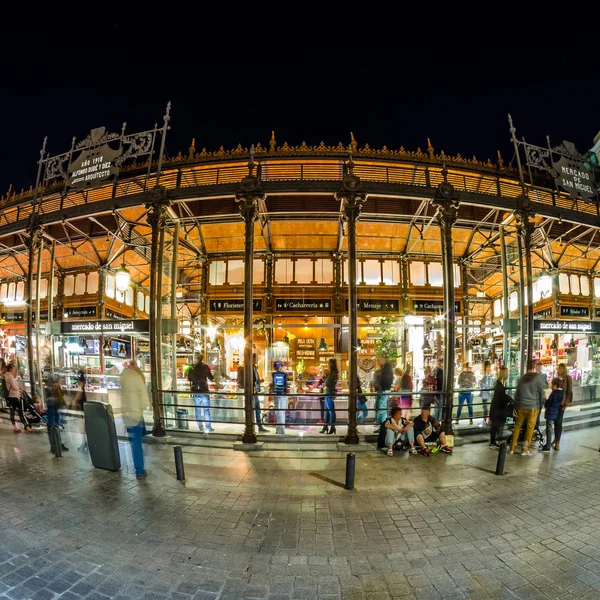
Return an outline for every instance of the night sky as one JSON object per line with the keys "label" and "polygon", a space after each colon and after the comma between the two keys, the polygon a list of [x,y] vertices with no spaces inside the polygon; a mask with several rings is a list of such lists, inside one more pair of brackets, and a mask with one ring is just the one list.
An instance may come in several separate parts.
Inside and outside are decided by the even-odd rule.
{"label": "night sky", "polygon": [[103,125],[115,132],[127,120],[129,132],[150,128],[162,118],[166,101],[172,100],[172,128],[167,141],[168,153],[186,152],[193,136],[198,149],[267,143],[273,128],[279,143],[348,143],[351,130],[360,145],[425,148],[429,136],[436,150],[494,160],[498,148],[508,163],[513,155],[506,115],[511,111],[519,134],[532,143],[544,144],[547,133],[557,145],[563,139],[571,140],[582,150],[590,148],[600,127],[598,62],[600,42],[594,31],[594,10],[588,6],[573,23],[563,11],[528,12],[499,3],[482,4],[469,13],[422,2],[423,10],[400,3],[361,3],[352,11],[352,3],[249,2],[242,10],[233,3],[162,3],[156,11],[149,3],[110,2],[40,7],[26,3],[3,13],[0,106],[3,121],[0,149],[0,191],[4,192],[11,182],[17,190],[33,183],[42,139],[47,134],[52,155],[69,150],[71,137],[84,138],[91,128]]}

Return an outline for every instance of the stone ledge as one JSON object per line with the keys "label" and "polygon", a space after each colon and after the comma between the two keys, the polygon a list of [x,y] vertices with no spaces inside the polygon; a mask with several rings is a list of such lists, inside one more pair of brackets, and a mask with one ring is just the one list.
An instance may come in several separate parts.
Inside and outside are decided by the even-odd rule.
{"label": "stone ledge", "polygon": [[234,442],[232,448],[236,451],[251,452],[262,451],[264,442],[258,442],[253,444],[249,444],[239,441]]}

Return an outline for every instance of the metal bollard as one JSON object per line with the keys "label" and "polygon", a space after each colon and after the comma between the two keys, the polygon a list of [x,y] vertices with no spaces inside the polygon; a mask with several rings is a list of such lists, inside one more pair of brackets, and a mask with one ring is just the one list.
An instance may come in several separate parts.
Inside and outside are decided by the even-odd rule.
{"label": "metal bollard", "polygon": [[61,442],[58,428],[53,426],[50,430],[51,446],[52,446],[55,457],[62,457]]}
{"label": "metal bollard", "polygon": [[504,468],[508,449],[507,442],[502,442],[499,447],[498,457],[495,474],[498,475],[504,475]]}
{"label": "metal bollard", "polygon": [[181,446],[174,446],[174,452],[176,471],[178,481],[184,481],[185,479],[184,465],[183,461],[182,448]]}
{"label": "metal bollard", "polygon": [[346,463],[346,474],[345,489],[350,490],[354,489],[355,471],[355,453],[351,452],[347,454]]}

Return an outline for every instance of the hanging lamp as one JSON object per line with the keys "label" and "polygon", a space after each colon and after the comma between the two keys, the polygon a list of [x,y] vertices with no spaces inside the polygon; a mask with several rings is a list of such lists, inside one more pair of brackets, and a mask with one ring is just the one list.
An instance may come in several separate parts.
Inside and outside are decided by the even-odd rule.
{"label": "hanging lamp", "polygon": [[120,293],[124,294],[127,290],[129,286],[131,281],[131,277],[129,272],[126,268],[124,258],[123,256],[123,262],[121,267],[116,271],[115,276],[116,288]]}

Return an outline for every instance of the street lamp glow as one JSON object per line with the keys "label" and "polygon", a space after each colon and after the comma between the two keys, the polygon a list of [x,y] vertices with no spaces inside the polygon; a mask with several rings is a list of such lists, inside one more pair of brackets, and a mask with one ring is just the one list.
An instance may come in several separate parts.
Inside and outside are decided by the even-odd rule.
{"label": "street lamp glow", "polygon": [[116,287],[119,292],[124,293],[126,292],[130,284],[131,279],[129,271],[123,266],[117,270],[115,275]]}

